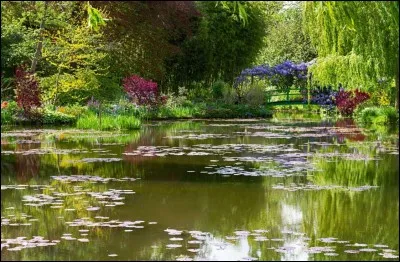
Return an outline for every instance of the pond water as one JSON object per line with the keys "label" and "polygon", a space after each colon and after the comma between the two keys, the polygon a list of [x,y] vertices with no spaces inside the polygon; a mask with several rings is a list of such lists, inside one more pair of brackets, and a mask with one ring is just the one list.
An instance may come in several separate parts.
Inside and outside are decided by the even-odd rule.
{"label": "pond water", "polygon": [[282,119],[278,121],[268,120],[206,120],[148,122],[140,131],[118,133],[55,128],[51,129],[3,129],[1,135],[1,260],[287,260],[397,260],[399,253],[399,145],[398,132],[385,135],[370,134],[347,120],[332,122]]}

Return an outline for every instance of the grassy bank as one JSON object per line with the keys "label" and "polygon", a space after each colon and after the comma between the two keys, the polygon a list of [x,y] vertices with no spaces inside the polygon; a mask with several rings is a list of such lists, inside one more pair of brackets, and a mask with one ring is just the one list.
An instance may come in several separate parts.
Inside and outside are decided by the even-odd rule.
{"label": "grassy bank", "polygon": [[1,119],[1,124],[14,125],[60,125],[75,126],[81,129],[110,130],[131,130],[140,128],[142,120],[188,119],[197,118],[209,119],[212,118],[219,118],[223,119],[230,118],[272,118],[272,111],[263,106],[252,106],[244,104],[202,103],[187,103],[183,105],[162,105],[154,108],[133,106],[132,104],[122,105],[105,105],[100,109],[95,109],[84,106],[47,107],[36,110],[28,116],[20,109],[15,104],[2,110]]}

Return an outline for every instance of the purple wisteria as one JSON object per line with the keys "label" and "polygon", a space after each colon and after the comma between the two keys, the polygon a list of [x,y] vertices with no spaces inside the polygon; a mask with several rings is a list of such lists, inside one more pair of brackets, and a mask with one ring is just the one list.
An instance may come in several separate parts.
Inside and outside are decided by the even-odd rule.
{"label": "purple wisteria", "polygon": [[295,80],[305,83],[307,78],[307,68],[315,61],[311,61],[307,63],[301,62],[303,63],[296,64],[291,61],[286,61],[273,67],[271,67],[267,64],[257,66],[250,68],[244,69],[239,76],[235,80],[234,86],[236,87],[241,84],[249,82],[252,78],[256,77],[260,79],[267,79],[271,81],[271,84],[279,86],[289,86],[293,84]]}

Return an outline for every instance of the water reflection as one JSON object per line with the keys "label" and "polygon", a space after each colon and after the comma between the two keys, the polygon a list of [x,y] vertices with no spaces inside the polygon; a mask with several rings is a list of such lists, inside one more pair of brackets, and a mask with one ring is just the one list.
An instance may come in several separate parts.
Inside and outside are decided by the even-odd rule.
{"label": "water reflection", "polygon": [[[1,168],[2,260],[150,260],[328,260],[385,260],[384,254],[392,254],[394,260],[398,253],[398,216],[399,212],[398,177],[398,139],[392,135],[376,137],[368,134],[350,122],[292,121],[278,122],[255,121],[251,122],[207,121],[153,122],[136,132],[116,134],[104,132],[86,132],[71,130],[11,130],[2,133],[2,145]],[[42,236],[49,241],[61,240],[54,245],[10,251],[3,240],[24,237],[30,239],[35,236]],[[166,151],[174,148],[176,155],[123,155],[150,146]],[[25,198],[41,194],[54,197],[52,204],[43,206],[28,206]],[[97,182],[92,180],[77,182],[56,180],[51,176],[80,175],[98,177]],[[355,243],[377,251],[352,254],[343,251],[350,249],[361,249]],[[363,191],[347,190],[365,185],[376,186]],[[183,232],[174,237],[164,231],[168,228]],[[113,201],[124,203],[119,205],[110,204],[107,197],[119,193]],[[395,251],[383,251],[385,247],[377,248],[373,244],[382,244]],[[134,191],[133,195],[124,195],[115,190]],[[281,184],[291,190],[281,190],[276,184]],[[76,240],[61,238],[66,233]],[[127,178],[142,178],[131,183]],[[107,162],[115,157],[123,160]],[[205,151],[208,155],[192,154]],[[303,185],[313,185],[317,188],[307,188]],[[114,177],[117,181],[103,181]],[[77,240],[86,239],[90,242],[81,242]],[[84,159],[96,159],[85,163]],[[334,185],[342,188],[329,188]],[[108,257],[113,253],[119,256]],[[227,168],[234,171],[226,173]]]}

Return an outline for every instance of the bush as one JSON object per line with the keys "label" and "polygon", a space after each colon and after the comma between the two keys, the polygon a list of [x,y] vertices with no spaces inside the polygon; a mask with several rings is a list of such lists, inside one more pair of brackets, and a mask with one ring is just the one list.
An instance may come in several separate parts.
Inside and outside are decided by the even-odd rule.
{"label": "bush", "polygon": [[256,83],[256,84],[251,85],[249,89],[245,92],[244,97],[244,102],[249,105],[254,106],[259,106],[265,103],[265,88],[260,83]]}
{"label": "bush", "polygon": [[80,116],[88,113],[88,107],[84,106],[77,105],[73,105],[71,106],[67,106],[57,107],[56,111],[62,113],[76,117],[80,117]]}
{"label": "bush", "polygon": [[56,111],[52,111],[47,109],[44,109],[41,122],[44,124],[55,124],[53,125],[61,124],[70,124],[76,122],[76,117],[71,115]]}
{"label": "bush", "polygon": [[223,90],[223,99],[224,103],[229,104],[233,104],[237,102],[238,100],[237,92],[233,89],[228,86]]}
{"label": "bush", "polygon": [[367,107],[358,112],[357,115],[356,119],[360,122],[367,125],[379,125],[392,124],[397,122],[399,118],[399,116],[397,110],[393,107]]}
{"label": "bush", "polygon": [[362,92],[357,89],[354,93],[351,91],[345,91],[342,89],[340,89],[335,98],[338,111],[344,116],[348,116],[352,115],[357,106],[370,98],[369,94],[365,92]]}
{"label": "bush", "polygon": [[176,95],[173,93],[169,94],[165,104],[167,107],[171,107],[182,106],[187,105],[191,103],[187,98],[188,90],[184,87],[179,87],[178,90],[178,94]]}
{"label": "bush", "polygon": [[133,75],[124,79],[123,80],[123,85],[124,89],[128,95],[133,101],[139,105],[144,105],[153,107],[165,102],[165,97],[160,97],[158,91],[158,87],[157,83],[150,81],[144,79],[136,75]]}
{"label": "bush", "polygon": [[214,83],[212,86],[212,95],[214,99],[221,99],[223,97],[223,93],[224,89],[226,89],[228,85],[223,81],[221,80],[219,80],[215,82]]}
{"label": "bush", "polygon": [[15,120],[15,116],[22,112],[22,110],[20,109],[15,101],[2,101],[1,106],[1,124],[9,124],[14,122]]}
{"label": "bush", "polygon": [[189,100],[195,103],[199,102],[203,102],[208,101],[211,99],[212,99],[212,91],[209,86],[205,86],[204,84],[200,83],[193,83],[190,87],[189,91],[187,96]]}
{"label": "bush", "polygon": [[17,67],[15,77],[17,103],[19,107],[23,108],[25,115],[29,117],[33,108],[37,108],[41,106],[40,93],[38,82],[35,77],[35,76],[30,73],[26,71],[21,67]]}

